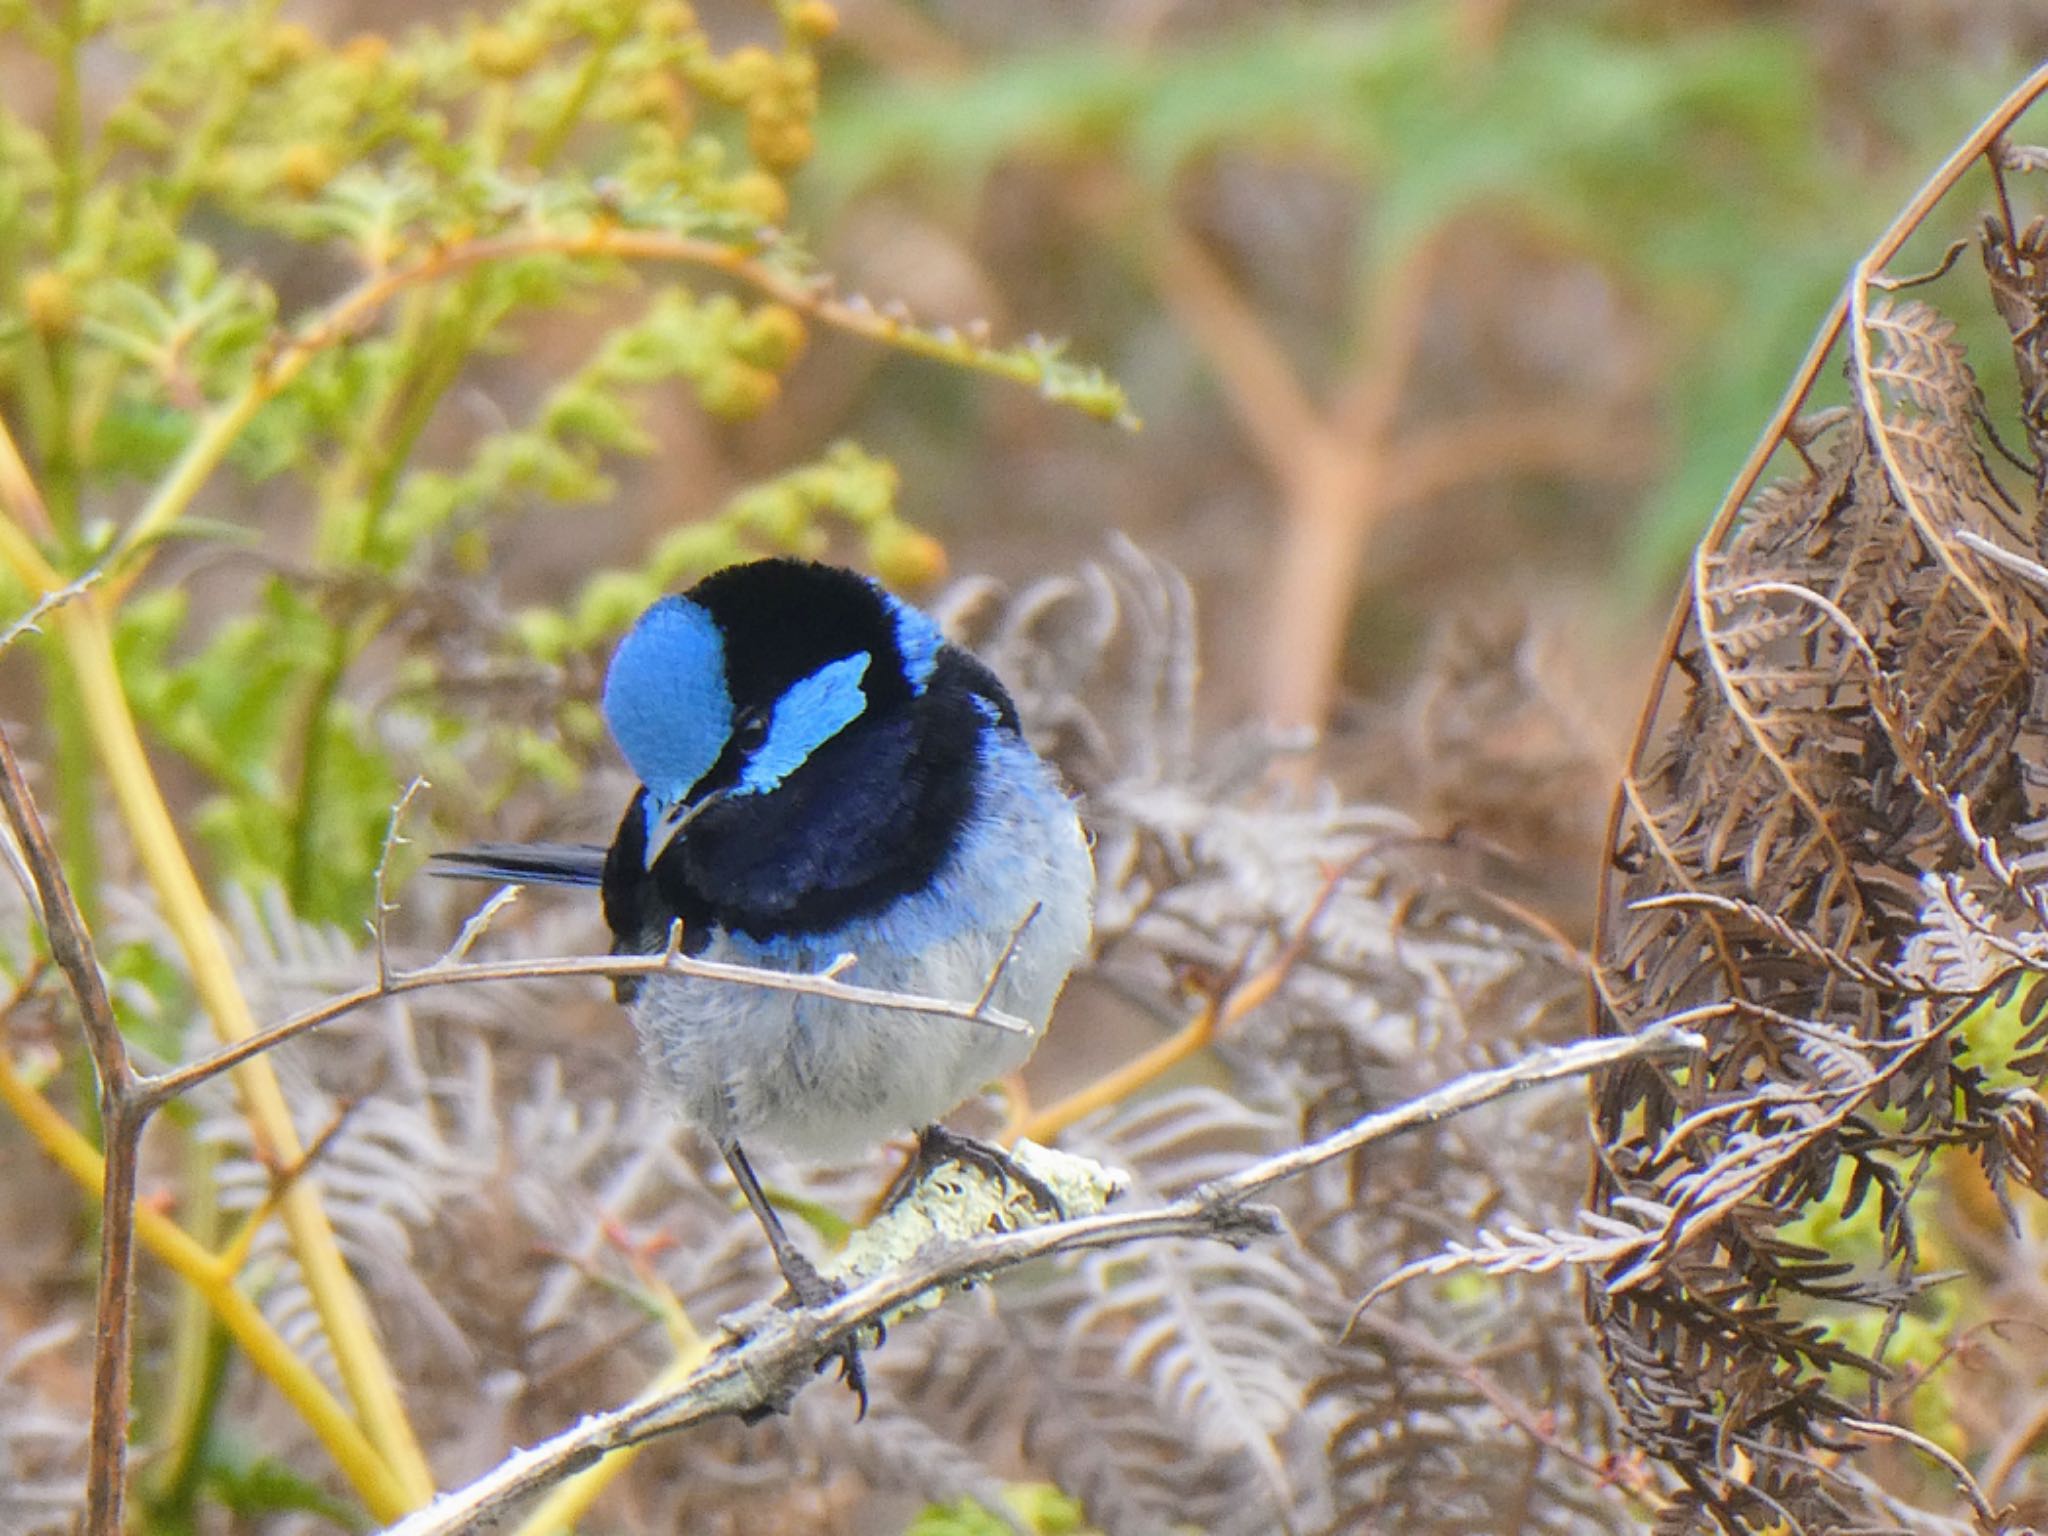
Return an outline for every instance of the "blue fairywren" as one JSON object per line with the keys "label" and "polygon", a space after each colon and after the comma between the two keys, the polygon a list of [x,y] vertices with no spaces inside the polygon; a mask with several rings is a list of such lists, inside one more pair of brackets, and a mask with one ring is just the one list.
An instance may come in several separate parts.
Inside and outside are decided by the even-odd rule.
{"label": "blue fairywren", "polygon": [[917,1128],[921,1162],[954,1158],[984,1164],[1050,1198],[998,1151],[938,1129],[936,1119],[1027,1057],[1090,933],[1093,869],[1079,820],[1051,770],[1023,739],[1010,695],[985,665],[945,639],[930,618],[847,569],[774,558],[728,568],[648,608],[615,650],[601,705],[615,742],[641,782],[611,845],[486,845],[436,858],[439,874],[599,887],[615,953],[659,954],[680,919],[684,954],[772,969],[816,973],[847,952],[857,958],[844,980],[875,989],[972,1004],[996,975],[988,1005],[1032,1026],[1025,1036],[967,1021],[735,983],[666,976],[618,981],[649,1064],[684,1117],[715,1141],[766,1232],[797,1301],[814,1305],[831,1291],[785,1234],[742,1148],[763,1142],[800,1155],[838,1156]]}

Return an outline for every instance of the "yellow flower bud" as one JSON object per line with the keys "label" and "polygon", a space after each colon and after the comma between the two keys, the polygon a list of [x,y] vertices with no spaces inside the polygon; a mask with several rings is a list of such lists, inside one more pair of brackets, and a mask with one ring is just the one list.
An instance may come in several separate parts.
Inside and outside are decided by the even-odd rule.
{"label": "yellow flower bud", "polygon": [[689,132],[693,116],[689,94],[673,76],[664,72],[652,72],[642,78],[633,90],[632,109],[636,116],[658,122],[679,137]]}
{"label": "yellow flower bud", "polygon": [[815,142],[810,124],[800,118],[779,115],[769,116],[755,114],[748,118],[748,141],[750,150],[760,164],[771,171],[786,172],[801,166],[812,154]]}
{"label": "yellow flower bud", "polygon": [[734,50],[710,73],[715,83],[710,85],[727,104],[740,105],[773,88],[780,73],[776,55],[757,45],[746,45]]}
{"label": "yellow flower bud", "polygon": [[470,35],[468,49],[471,62],[485,77],[502,80],[516,80],[526,75],[540,62],[545,50],[544,40],[536,31],[517,32],[497,27],[481,27]]}
{"label": "yellow flower bud", "polygon": [[727,198],[734,208],[762,225],[779,226],[787,219],[789,209],[788,194],[782,183],[775,177],[763,171],[755,170],[741,173],[727,184]]}
{"label": "yellow flower bud", "polygon": [[684,0],[659,0],[647,6],[643,9],[643,24],[648,34],[655,37],[670,38],[682,37],[698,30],[699,23],[694,8]]}
{"label": "yellow flower bud", "polygon": [[22,303],[31,327],[46,336],[68,331],[77,320],[77,299],[71,280],[60,271],[48,267],[38,269],[27,275],[22,284]]}
{"label": "yellow flower bud", "polygon": [[825,0],[801,0],[792,9],[790,15],[791,30],[801,39],[811,42],[820,41],[834,34],[839,26],[839,16],[834,7]]}
{"label": "yellow flower bud", "polygon": [[373,33],[361,33],[349,39],[339,50],[339,57],[351,67],[362,72],[374,70],[383,64],[391,52],[391,45],[386,37]]}
{"label": "yellow flower bud", "polygon": [[785,305],[769,304],[760,307],[734,327],[728,341],[732,352],[746,362],[775,371],[785,370],[800,354],[807,335],[804,322],[797,313]]}
{"label": "yellow flower bud", "polygon": [[249,62],[250,76],[261,83],[271,81],[314,55],[319,49],[318,39],[307,27],[293,23],[284,23],[268,29],[252,46]]}
{"label": "yellow flower bud", "polygon": [[948,563],[944,546],[930,535],[900,522],[890,521],[875,530],[867,542],[869,559],[877,575],[889,586],[914,589],[930,586],[944,577]]}
{"label": "yellow flower bud", "polygon": [[309,197],[319,192],[336,174],[337,168],[333,154],[326,146],[310,143],[298,143],[287,148],[282,155],[278,169],[279,179],[288,190],[300,197]]}
{"label": "yellow flower bud", "polygon": [[712,416],[724,421],[739,421],[753,417],[772,404],[779,395],[780,381],[769,371],[735,359],[714,370],[697,383],[697,392],[704,407]]}

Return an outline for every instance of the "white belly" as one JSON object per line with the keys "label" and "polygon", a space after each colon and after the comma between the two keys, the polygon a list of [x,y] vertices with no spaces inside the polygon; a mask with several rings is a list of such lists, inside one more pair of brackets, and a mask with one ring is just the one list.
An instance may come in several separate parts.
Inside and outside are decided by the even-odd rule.
{"label": "white belly", "polygon": [[696,978],[650,978],[631,1010],[649,1060],[684,1117],[724,1145],[759,1143],[811,1158],[859,1153],[888,1137],[929,1123],[1029,1057],[1069,971],[1086,954],[1094,875],[1079,821],[1042,764],[1013,742],[984,753],[985,791],[955,850],[924,891],[902,898],[884,912],[824,934],[763,944],[729,932],[715,933],[703,958],[791,971],[820,971],[846,952],[859,958],[841,979],[861,986],[965,1003],[976,1000],[1025,916],[1037,907],[991,997],[991,1006],[1032,1026],[1028,1037],[963,1020]]}

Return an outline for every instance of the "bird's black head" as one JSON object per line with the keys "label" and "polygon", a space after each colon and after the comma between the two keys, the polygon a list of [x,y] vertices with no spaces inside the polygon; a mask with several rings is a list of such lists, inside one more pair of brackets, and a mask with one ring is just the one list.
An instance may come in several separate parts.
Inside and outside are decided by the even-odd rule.
{"label": "bird's black head", "polygon": [[728,568],[651,607],[621,642],[607,676],[602,705],[614,737],[645,786],[621,829],[607,872],[607,908],[622,943],[640,943],[649,900],[701,925],[708,917],[759,936],[829,927],[912,888],[940,862],[972,800],[977,742],[983,729],[1015,729],[1015,712],[1000,685],[973,657],[946,643],[932,620],[853,571],[779,558]]}

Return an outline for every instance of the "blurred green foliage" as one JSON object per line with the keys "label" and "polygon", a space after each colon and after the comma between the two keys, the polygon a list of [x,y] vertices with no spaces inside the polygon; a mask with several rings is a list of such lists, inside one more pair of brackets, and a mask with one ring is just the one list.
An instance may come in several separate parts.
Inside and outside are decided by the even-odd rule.
{"label": "blurred green foliage", "polygon": [[[762,42],[717,49],[686,2],[533,0],[405,33],[326,40],[261,0],[206,5],[110,0],[52,8],[0,2],[0,39],[46,83],[53,108],[37,119],[0,104],[0,405],[40,486],[50,526],[26,528],[65,577],[103,563],[123,592],[166,541],[213,540],[212,561],[255,571],[233,611],[200,611],[185,584],[135,588],[118,612],[118,652],[132,705],[154,739],[193,767],[209,790],[191,823],[228,879],[282,883],[302,915],[351,923],[364,914],[389,809],[405,776],[422,769],[476,805],[536,773],[571,781],[600,734],[582,697],[602,646],[656,593],[752,552],[821,552],[836,526],[890,579],[915,585],[938,574],[943,552],[898,519],[893,468],[847,444],[737,496],[715,519],[663,531],[631,570],[572,574],[554,606],[507,613],[495,595],[502,550],[537,508],[596,506],[614,497],[613,466],[660,451],[649,403],[680,386],[713,418],[736,422],[770,410],[814,323],[847,323],[882,341],[1025,382],[1110,417],[1125,409],[1114,387],[1038,342],[1007,351],[838,308],[787,236],[785,177],[812,152],[819,43],[837,17],[816,0],[763,7]],[[449,447],[443,405],[495,355],[568,335],[580,351],[517,417]],[[45,647],[67,851],[91,902],[95,789],[62,653]],[[263,508],[254,524],[203,523],[192,510]],[[489,695],[488,705],[462,708],[450,692]]]}
{"label": "blurred green foliage", "polygon": [[871,187],[974,189],[1012,156],[1111,168],[1134,196],[1110,237],[1135,235],[1215,153],[1259,150],[1342,174],[1354,185],[1360,211],[1348,324],[1334,329],[1310,373],[1329,371],[1366,346],[1373,299],[1390,272],[1423,241],[1503,224],[1594,264],[1646,312],[1658,354],[1666,451],[1617,572],[1632,591],[1658,601],[1738,469],[1853,261],[1887,221],[1898,199],[2009,81],[1958,58],[1915,74],[1910,91],[1877,92],[1890,118],[1861,128],[1898,148],[1891,174],[1846,164],[1837,142],[1853,131],[1828,117],[1822,62],[1794,19],[1644,18],[1643,7],[1617,3],[1506,6],[1499,36],[1484,36],[1472,9],[1431,0],[1406,0],[1381,7],[1261,13],[1237,26],[1145,48],[1079,42],[1019,54],[949,76],[876,80],[834,93],[821,120],[820,153],[798,186],[827,205]]}
{"label": "blurred green foliage", "polygon": [[927,1507],[905,1530],[904,1536],[1007,1536],[1020,1529],[1030,1536],[1091,1536],[1080,1503],[1047,1484],[1011,1484],[1004,1491],[1007,1516],[1000,1516],[971,1500]]}

